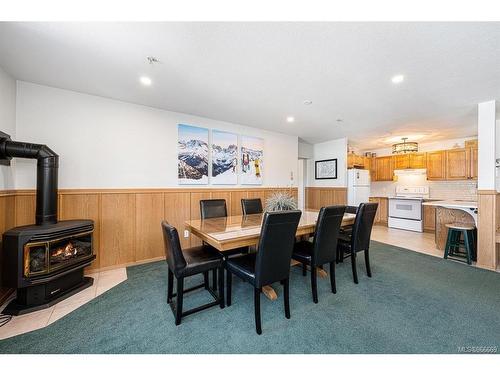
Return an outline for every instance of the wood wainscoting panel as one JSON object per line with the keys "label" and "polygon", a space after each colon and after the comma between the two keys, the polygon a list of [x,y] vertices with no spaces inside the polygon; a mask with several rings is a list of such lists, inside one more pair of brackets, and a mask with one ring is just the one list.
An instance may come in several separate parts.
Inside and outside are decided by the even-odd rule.
{"label": "wood wainscoting panel", "polygon": [[248,197],[248,193],[245,191],[233,191],[230,193],[231,197],[230,199],[231,203],[231,209],[227,211],[229,211],[229,215],[233,216],[242,215],[241,200],[241,199],[245,199]]}
{"label": "wood wainscoting panel", "polygon": [[322,206],[337,205],[347,205],[347,188],[343,187],[306,187],[305,190],[306,204],[306,208],[319,210]]}
{"label": "wood wainscoting panel", "polygon": [[[202,242],[194,236],[184,237],[185,221],[200,218],[199,200],[203,199],[222,198],[227,201],[229,215],[237,215],[241,213],[241,198],[260,198],[265,206],[266,197],[277,191],[290,193],[296,198],[298,194],[297,189],[248,186],[250,187],[213,187],[182,187],[158,189],[59,189],[58,212],[60,220],[81,219],[91,219],[95,221],[94,248],[98,259],[87,270],[106,269],[154,260],[164,256],[164,249],[160,223],[163,218],[178,229],[182,248],[198,245]],[[15,190],[13,191],[0,191],[0,229],[2,233],[11,227],[35,223],[35,190]],[[333,201],[345,202],[346,188],[333,188]],[[317,194],[319,207],[319,189]]]}
{"label": "wood wainscoting panel", "polygon": [[35,224],[36,198],[34,193],[32,194],[15,195],[15,226],[19,226],[26,225]]}
{"label": "wood wainscoting panel", "polygon": [[141,193],[136,195],[136,217],[135,221],[136,225],[135,241],[136,241],[135,261],[139,261],[159,257],[164,255],[163,237],[160,224],[164,217],[164,193]]}
{"label": "wood wainscoting panel", "polygon": [[498,215],[497,211],[500,207],[497,207],[497,195],[496,191],[484,190],[478,190],[478,234],[477,257],[477,266],[492,270],[496,270],[498,263],[496,245],[496,236],[497,224],[496,222]]}
{"label": "wood wainscoting panel", "polygon": [[[204,191],[202,192],[191,192],[191,199],[190,203],[191,211],[191,220],[200,218],[200,200],[211,199],[213,194],[209,191]],[[190,246],[192,247],[201,245],[202,241],[195,236],[190,233]]]}
{"label": "wood wainscoting panel", "polygon": [[127,194],[106,193],[101,195],[101,246],[100,263],[101,267],[107,267],[120,264],[135,262],[135,251],[136,247],[135,240],[135,214],[136,216],[135,194]]}
{"label": "wood wainscoting panel", "polygon": [[211,199],[224,199],[226,203],[226,207],[228,215],[231,216],[232,208],[231,192],[227,191],[218,191],[216,190],[212,192]]}
{"label": "wood wainscoting panel", "polygon": [[8,298],[13,291],[11,288],[1,287],[2,277],[3,254],[2,247],[2,240],[1,235],[7,230],[15,226],[15,195],[2,195],[0,198],[0,306]]}
{"label": "wood wainscoting panel", "polygon": [[[184,226],[185,221],[190,220],[191,214],[190,206],[191,200],[191,192],[170,192],[168,193],[164,193],[164,219],[170,224],[177,228],[182,248],[188,248],[190,245],[190,237],[186,238],[184,236],[185,224]],[[162,255],[164,255],[163,251]]]}
{"label": "wood wainscoting panel", "polygon": [[59,220],[87,219],[94,220],[93,247],[96,255],[96,259],[88,269],[100,269],[100,208],[100,196],[97,194],[75,194],[67,195],[61,194],[59,197]]}

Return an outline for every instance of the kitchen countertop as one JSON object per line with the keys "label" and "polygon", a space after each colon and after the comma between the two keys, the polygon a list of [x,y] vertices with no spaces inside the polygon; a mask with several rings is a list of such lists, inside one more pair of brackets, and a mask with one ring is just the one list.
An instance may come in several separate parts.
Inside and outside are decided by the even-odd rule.
{"label": "kitchen countertop", "polygon": [[452,200],[438,200],[436,201],[428,201],[423,203],[423,205],[430,206],[438,206],[448,208],[462,208],[477,209],[478,205],[476,201],[472,201]]}

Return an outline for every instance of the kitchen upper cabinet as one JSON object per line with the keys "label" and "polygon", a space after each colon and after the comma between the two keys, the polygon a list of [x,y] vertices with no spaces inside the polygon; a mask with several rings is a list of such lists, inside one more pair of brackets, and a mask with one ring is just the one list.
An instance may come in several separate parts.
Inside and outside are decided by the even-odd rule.
{"label": "kitchen upper cabinet", "polygon": [[379,157],[375,158],[375,171],[376,181],[393,181],[393,160],[392,156],[386,156],[384,157]]}
{"label": "kitchen upper cabinet", "polygon": [[409,168],[414,169],[422,169],[426,168],[426,153],[422,152],[420,153],[415,153],[409,154]]}
{"label": "kitchen upper cabinet", "polygon": [[468,179],[469,175],[469,159],[467,156],[467,149],[463,148],[458,148],[456,149],[446,150],[446,180],[463,180]]}
{"label": "kitchen upper cabinet", "polygon": [[468,178],[471,179],[477,179],[478,177],[478,150],[477,146],[475,147],[471,147],[467,149],[467,155],[468,159],[467,163],[469,167],[469,171]]}
{"label": "kitchen upper cabinet", "polygon": [[433,151],[431,152],[427,152],[426,162],[427,170],[427,180],[446,180],[446,168],[445,151]]}
{"label": "kitchen upper cabinet", "polygon": [[393,157],[394,165],[394,169],[406,169],[410,168],[410,155],[408,154],[401,154],[399,155],[394,155]]}
{"label": "kitchen upper cabinet", "polygon": [[426,153],[411,153],[407,154],[395,155],[393,156],[394,162],[394,169],[421,169],[426,168]]}
{"label": "kitchen upper cabinet", "polygon": [[349,153],[347,156],[347,168],[365,168],[365,160],[366,158],[360,155],[357,155],[353,153]]}

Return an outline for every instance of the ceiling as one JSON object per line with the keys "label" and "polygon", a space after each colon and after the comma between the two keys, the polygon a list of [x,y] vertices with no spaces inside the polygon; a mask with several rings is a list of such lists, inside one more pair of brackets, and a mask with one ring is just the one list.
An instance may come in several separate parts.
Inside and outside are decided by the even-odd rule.
{"label": "ceiling", "polygon": [[[0,65],[17,79],[121,100],[129,102],[297,135],[303,140],[314,143],[346,136],[353,145],[366,149],[381,147],[402,136],[415,136],[421,142],[476,135],[476,103],[500,97],[500,23],[14,23],[2,22],[0,26]],[[396,73],[405,75],[404,83],[395,86],[390,80]],[[145,74],[154,82],[150,87],[143,86],[138,80]],[[155,56],[161,63],[149,65],[146,56]],[[294,116],[295,123],[287,123],[286,116]],[[312,100],[312,105],[303,105],[304,100]]]}

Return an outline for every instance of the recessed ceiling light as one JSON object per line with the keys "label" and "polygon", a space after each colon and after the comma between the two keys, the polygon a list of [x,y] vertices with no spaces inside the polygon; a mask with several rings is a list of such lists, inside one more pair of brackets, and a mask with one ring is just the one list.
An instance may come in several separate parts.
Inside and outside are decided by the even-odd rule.
{"label": "recessed ceiling light", "polygon": [[339,118],[335,120],[338,122],[343,122],[343,119]]}
{"label": "recessed ceiling light", "polygon": [[141,78],[140,76],[140,81],[143,85],[148,86],[149,86],[153,83],[152,82],[151,78],[150,78],[146,76],[142,76]]}
{"label": "recessed ceiling light", "polygon": [[304,100],[303,103],[305,105],[311,105],[312,104],[312,100]]}
{"label": "recessed ceiling light", "polygon": [[404,75],[400,74],[398,75],[396,75],[391,78],[391,80],[394,84],[398,84],[403,82],[405,78]]}
{"label": "recessed ceiling light", "polygon": [[295,119],[293,116],[288,116],[286,119],[287,122],[292,123],[296,120]]}

